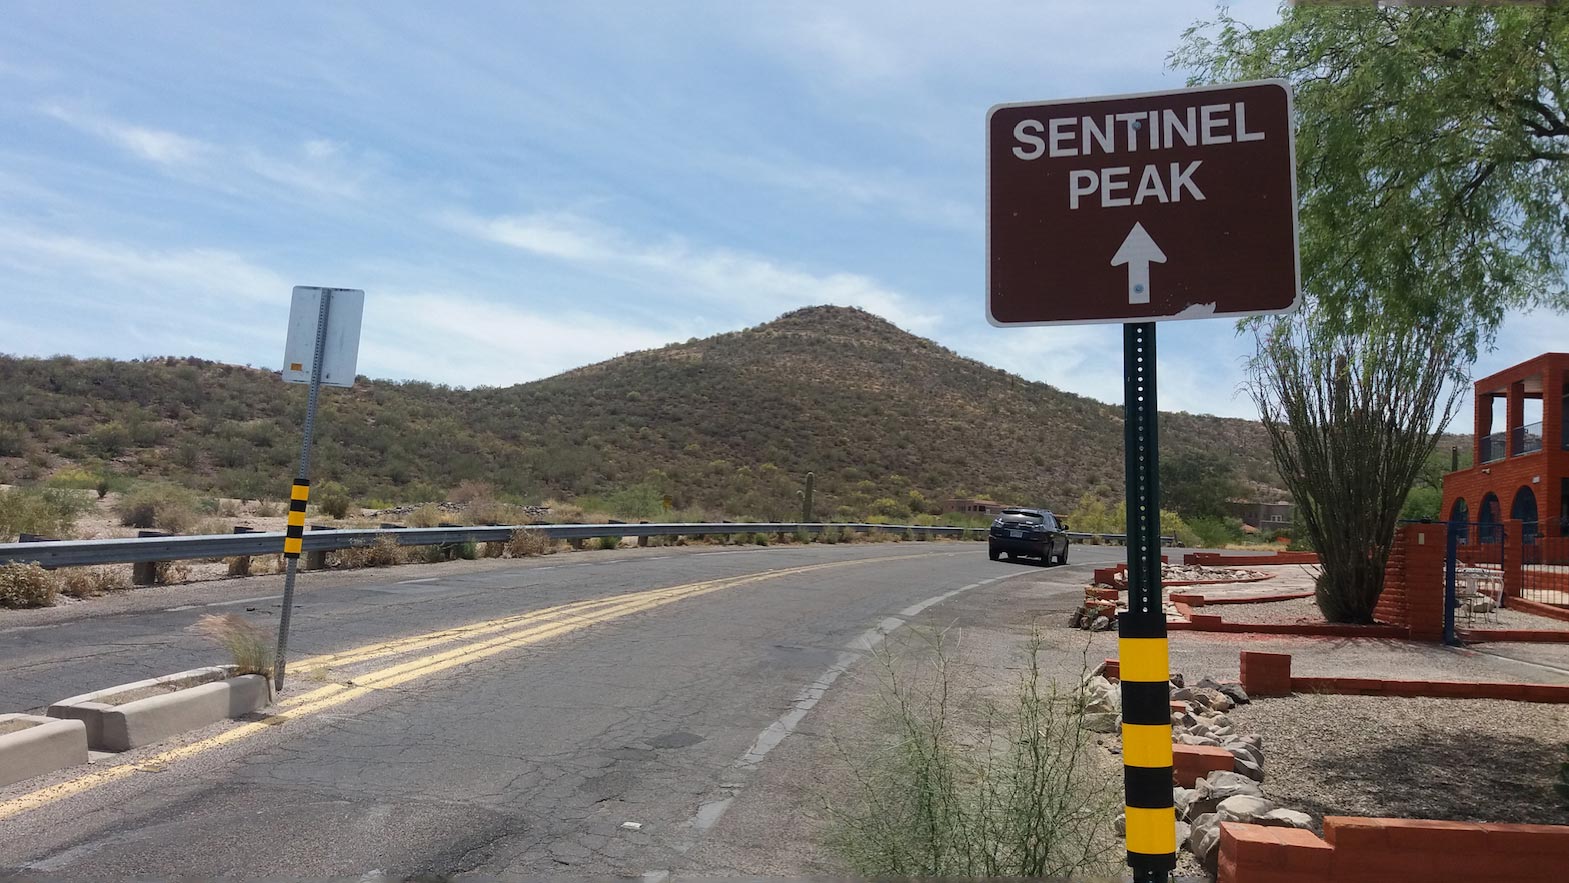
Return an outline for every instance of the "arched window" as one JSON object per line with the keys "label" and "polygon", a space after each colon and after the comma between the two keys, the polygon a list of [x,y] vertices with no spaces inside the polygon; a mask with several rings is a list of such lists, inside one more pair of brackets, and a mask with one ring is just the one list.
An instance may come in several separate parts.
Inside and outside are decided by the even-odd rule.
{"label": "arched window", "polygon": [[1522,522],[1522,540],[1526,543],[1534,542],[1538,529],[1538,516],[1537,503],[1533,490],[1528,486],[1522,486],[1515,495],[1511,510],[1511,518]]}
{"label": "arched window", "polygon": [[1449,519],[1452,523],[1466,524],[1469,520],[1469,515],[1467,503],[1464,498],[1457,498],[1452,507]]}
{"label": "arched window", "polygon": [[1476,523],[1481,526],[1478,532],[1478,539],[1482,542],[1501,542],[1502,534],[1497,526],[1501,519],[1501,510],[1498,498],[1494,493],[1488,492],[1482,499]]}

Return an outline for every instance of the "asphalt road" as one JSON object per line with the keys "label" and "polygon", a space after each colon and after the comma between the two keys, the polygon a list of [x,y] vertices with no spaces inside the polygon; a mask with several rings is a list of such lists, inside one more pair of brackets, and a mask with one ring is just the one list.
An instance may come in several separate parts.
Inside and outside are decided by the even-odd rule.
{"label": "asphalt road", "polygon": [[[304,576],[294,621],[289,686],[272,709],[254,721],[219,724],[170,743],[101,758],[92,765],[0,789],[0,870],[97,879],[172,875],[394,876],[472,872],[495,876],[680,874],[683,860],[832,683],[890,629],[940,613],[943,597],[1014,577],[1038,581],[1043,595],[1077,596],[1093,564],[1121,560],[1122,549],[1076,546],[1068,568],[989,562],[980,543],[892,543],[843,546],[633,550]],[[278,577],[138,591],[65,608],[0,614],[0,711],[31,710],[70,695],[223,659],[186,628],[203,612],[237,612],[266,625],[276,624]]]}

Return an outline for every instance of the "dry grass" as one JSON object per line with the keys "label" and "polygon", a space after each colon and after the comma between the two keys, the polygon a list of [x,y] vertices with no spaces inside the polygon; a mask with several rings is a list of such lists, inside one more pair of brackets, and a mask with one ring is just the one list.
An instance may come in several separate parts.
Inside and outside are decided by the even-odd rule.
{"label": "dry grass", "polygon": [[557,543],[542,533],[526,529],[519,529],[514,531],[506,544],[507,552],[514,558],[529,557],[550,554],[555,551]]}
{"label": "dry grass", "polygon": [[57,575],[37,565],[30,563],[13,563],[0,565],[0,607],[25,608],[52,606],[60,587]]}
{"label": "dry grass", "polygon": [[340,568],[358,568],[391,566],[406,563],[409,559],[409,550],[399,545],[393,537],[384,535],[379,537],[372,543],[340,549],[332,553],[332,566]]}
{"label": "dry grass", "polygon": [[82,567],[68,568],[57,572],[60,593],[77,599],[92,597],[108,592],[122,590],[130,588],[130,583],[125,572],[120,568],[105,566],[103,567]]}
{"label": "dry grass", "polygon": [[405,517],[405,524],[410,527],[417,528],[427,528],[436,527],[449,520],[449,515],[434,505],[429,504],[422,506]]}
{"label": "dry grass", "polygon": [[222,615],[208,614],[202,616],[188,630],[208,638],[228,650],[239,675],[252,674],[271,675],[274,658],[273,644],[269,635],[259,627],[238,614],[231,613]]}

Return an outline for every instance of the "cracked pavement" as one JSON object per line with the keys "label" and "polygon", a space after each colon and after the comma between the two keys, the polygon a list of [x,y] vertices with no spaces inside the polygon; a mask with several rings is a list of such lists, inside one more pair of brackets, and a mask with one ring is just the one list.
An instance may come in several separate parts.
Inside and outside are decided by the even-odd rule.
{"label": "cracked pavement", "polygon": [[[0,820],[0,869],[94,879],[145,876],[343,876],[477,873],[501,878],[543,875],[638,876],[652,870],[681,872],[689,852],[713,830],[694,821],[707,799],[742,792],[752,774],[736,762],[859,635],[912,604],[975,582],[1009,575],[1044,580],[1053,592],[1077,593],[1092,566],[1121,559],[1121,549],[1075,547],[1075,564],[1054,570],[987,560],[982,544],[936,542],[711,550],[704,547],[644,549],[304,575],[289,646],[295,659],[584,600],[805,565],[883,558],[887,560],[784,575],[636,612],[373,692],[324,712],[290,717],[260,734],[133,774]],[[219,654],[183,630],[203,612],[236,612],[270,625],[277,617],[271,577],[137,592],[63,609],[0,614],[0,710],[36,709],[65,696],[221,660]],[[227,723],[102,762],[117,763],[202,740],[236,725]],[[82,774],[78,768],[0,790],[0,803]],[[288,695],[322,686],[292,669]]]}

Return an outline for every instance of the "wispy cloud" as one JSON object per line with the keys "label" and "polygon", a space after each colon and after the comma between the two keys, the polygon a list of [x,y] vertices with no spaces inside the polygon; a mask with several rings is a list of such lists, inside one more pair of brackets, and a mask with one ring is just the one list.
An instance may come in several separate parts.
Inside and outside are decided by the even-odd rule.
{"label": "wispy cloud", "polygon": [[95,135],[120,147],[145,160],[164,166],[179,166],[199,162],[214,152],[212,145],[173,132],[124,123],[105,116],[67,107],[58,103],[47,103],[41,109],[47,115],[89,134]]}
{"label": "wispy cloud", "polygon": [[60,278],[88,278],[111,284],[116,288],[131,288],[143,292],[160,292],[182,296],[198,293],[256,302],[278,302],[292,286],[283,276],[253,263],[235,253],[219,249],[147,249],[112,241],[90,239],[24,229],[0,227],[0,263],[17,271]]}
{"label": "wispy cloud", "polygon": [[753,318],[776,314],[798,306],[827,303],[864,308],[915,332],[931,328],[939,317],[917,305],[911,298],[861,274],[846,272],[819,273],[787,265],[768,258],[722,248],[703,248],[676,237],[655,244],[638,240],[626,233],[571,214],[549,213],[482,218],[456,213],[443,216],[443,221],[452,228],[486,240],[538,255],[617,273],[656,278],[664,288],[750,308]]}
{"label": "wispy cloud", "polygon": [[39,108],[45,115],[118,147],[140,159],[155,164],[168,173],[224,191],[231,191],[249,184],[271,188],[279,185],[302,194],[356,199],[362,195],[370,175],[368,157],[355,154],[341,143],[322,138],[307,138],[301,142],[265,150],[253,145],[226,145],[167,130],[125,122],[110,115],[57,102],[47,102]]}

